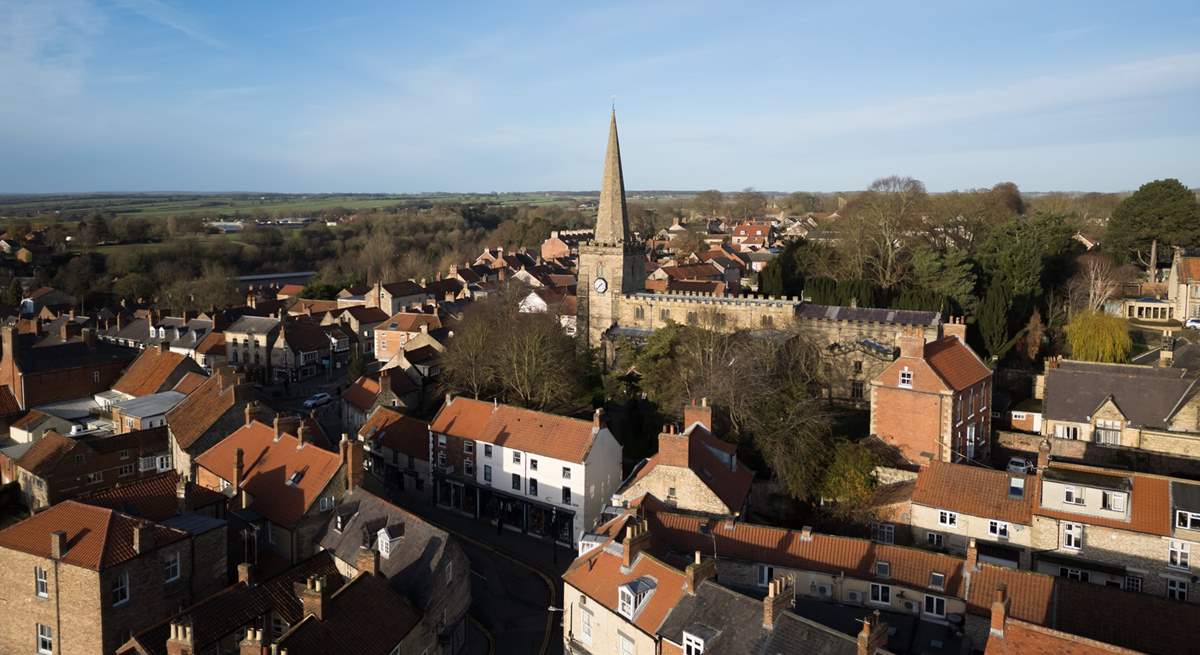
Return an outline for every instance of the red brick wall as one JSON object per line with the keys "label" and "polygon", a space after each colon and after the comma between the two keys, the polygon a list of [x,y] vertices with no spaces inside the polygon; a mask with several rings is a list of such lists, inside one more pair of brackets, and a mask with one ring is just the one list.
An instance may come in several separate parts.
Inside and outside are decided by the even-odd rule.
{"label": "red brick wall", "polygon": [[[132,357],[128,360],[111,362],[88,367],[77,368],[36,374],[24,375],[24,407],[31,407],[58,401],[86,397],[110,389],[120,377],[126,366],[132,361]],[[93,373],[99,373],[94,379]]]}
{"label": "red brick wall", "polygon": [[872,430],[885,442],[898,448],[905,457],[911,461],[925,464],[931,458],[941,457],[938,443],[941,432],[942,396],[906,389],[878,386],[872,388]]}

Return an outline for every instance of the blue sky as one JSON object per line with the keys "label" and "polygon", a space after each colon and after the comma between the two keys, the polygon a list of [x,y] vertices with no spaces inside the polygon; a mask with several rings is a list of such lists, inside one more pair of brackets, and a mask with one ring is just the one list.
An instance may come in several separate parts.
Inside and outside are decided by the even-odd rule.
{"label": "blue sky", "polygon": [[0,0],[0,192],[219,190],[322,192],[498,191],[597,188],[611,98],[616,97],[627,185],[632,189],[699,189],[840,190],[864,188],[874,178],[894,173],[918,177],[932,190],[980,187],[1009,179],[1025,190],[1125,190],[1162,176],[1200,187],[1200,2],[1118,2],[622,3],[184,2],[177,0]]}

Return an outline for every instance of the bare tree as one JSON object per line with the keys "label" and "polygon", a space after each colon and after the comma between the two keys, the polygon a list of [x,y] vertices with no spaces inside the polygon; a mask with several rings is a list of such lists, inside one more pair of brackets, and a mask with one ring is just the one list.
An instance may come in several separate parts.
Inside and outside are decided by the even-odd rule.
{"label": "bare tree", "polygon": [[1127,271],[1122,267],[1118,267],[1109,256],[1099,253],[1089,253],[1081,256],[1076,260],[1077,272],[1068,283],[1067,290],[1072,311],[1082,311],[1101,312],[1108,301],[1119,294],[1127,278]]}
{"label": "bare tree", "polygon": [[859,195],[847,208],[846,232],[841,236],[848,262],[860,264],[862,276],[888,289],[898,286],[905,281],[908,272],[907,262],[906,241],[918,227],[928,204],[928,198],[924,186],[920,181],[908,177],[890,176],[875,181],[865,193]]}

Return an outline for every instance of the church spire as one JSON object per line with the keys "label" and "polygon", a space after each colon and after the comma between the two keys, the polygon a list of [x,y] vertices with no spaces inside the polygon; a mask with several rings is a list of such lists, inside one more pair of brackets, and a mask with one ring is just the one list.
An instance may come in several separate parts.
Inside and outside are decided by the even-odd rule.
{"label": "church spire", "polygon": [[616,122],[614,108],[610,123],[610,131],[601,186],[598,213],[594,241],[603,244],[612,244],[625,242],[629,237],[629,228]]}

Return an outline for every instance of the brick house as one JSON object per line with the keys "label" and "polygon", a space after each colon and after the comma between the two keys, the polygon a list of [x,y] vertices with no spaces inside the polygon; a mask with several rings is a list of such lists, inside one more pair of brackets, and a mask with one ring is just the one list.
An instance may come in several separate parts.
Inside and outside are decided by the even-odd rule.
{"label": "brick house", "polygon": [[114,652],[132,634],[168,616],[174,608],[192,602],[193,584],[207,582],[196,577],[224,567],[224,530],[208,537],[209,541],[192,543],[185,531],[141,520],[112,510],[68,500],[0,532],[0,601],[7,611],[0,634],[0,651],[7,653],[55,653],[107,655]]}
{"label": "brick house", "polygon": [[694,403],[684,407],[683,430],[677,432],[673,424],[658,436],[658,452],[641,465],[614,496],[627,504],[648,494],[678,510],[721,516],[735,516],[741,514],[747,503],[754,472],[738,461],[736,446],[716,438],[711,432],[712,410],[704,399],[699,405]]}
{"label": "brick house", "polygon": [[194,459],[245,423],[246,406],[256,403],[251,407],[252,414],[261,410],[255,398],[254,389],[240,374],[234,374],[229,368],[218,368],[215,373],[166,414],[172,460],[177,471],[190,479],[196,479]]}
{"label": "brick house", "polygon": [[110,389],[137,355],[138,351],[96,340],[94,330],[84,327],[79,336],[47,345],[35,345],[40,335],[30,334],[18,335],[11,325],[0,326],[0,385],[6,385],[21,408],[26,409],[58,401],[88,397]]}
{"label": "brick house", "polygon": [[169,390],[114,403],[109,407],[115,431],[120,433],[166,426],[166,415],[186,398],[186,394],[179,391]]}
{"label": "brick house", "polygon": [[914,543],[964,556],[970,544],[977,543],[980,561],[1026,569],[1031,567],[1029,553],[1033,537],[1032,501],[1035,476],[1005,472],[976,466],[933,461],[919,472],[911,498],[910,524]]}
{"label": "brick house", "polygon": [[375,327],[374,336],[374,356],[378,361],[386,362],[398,353],[403,351],[408,342],[423,332],[442,328],[441,318],[435,313],[403,311],[393,315]]}
{"label": "brick house", "polygon": [[322,549],[333,554],[339,570],[346,577],[368,574],[382,577],[396,593],[409,600],[420,614],[415,643],[432,646],[431,652],[452,655],[463,651],[467,640],[467,613],[471,603],[470,563],[457,541],[444,531],[360,487],[344,495],[328,524],[321,542]]}
{"label": "brick house", "polygon": [[250,510],[255,518],[249,520],[255,527],[257,536],[250,549],[271,551],[292,565],[315,553],[320,534],[337,500],[348,490],[361,484],[363,469],[363,443],[343,438],[338,452],[330,452],[312,443],[313,428],[303,421],[289,434],[284,417],[276,416],[272,424],[261,423],[247,412],[245,424],[195,459],[197,470],[196,482],[204,487],[231,495],[234,509]]}
{"label": "brick house", "polygon": [[430,449],[434,483],[433,500],[442,506],[516,530],[571,545],[600,518],[601,511],[621,482],[621,446],[601,420],[603,413],[599,409],[591,422],[511,406],[463,398],[449,397],[430,425]]}
{"label": "brick house", "polygon": [[172,465],[166,427],[118,434],[95,434],[67,437],[50,430],[16,461],[16,474],[23,498],[31,511],[38,511],[68,499],[170,470]]}
{"label": "brick house", "polygon": [[926,465],[932,461],[952,462],[984,459],[988,453],[991,433],[991,405],[992,373],[965,342],[965,324],[958,322],[944,325],[945,336],[928,343],[923,335],[910,334],[900,338],[900,356],[870,382],[871,433],[896,449],[903,458],[912,463]]}
{"label": "brick house", "polygon": [[365,462],[367,469],[380,479],[388,483],[391,488],[424,496],[424,490],[431,480],[431,469],[429,457],[429,422],[404,415],[388,407],[380,406],[374,409],[370,416],[357,432],[358,438],[364,445]]}
{"label": "brick house", "polygon": [[1119,364],[1109,364],[1048,359],[1044,373],[1035,384],[1035,394],[1043,398],[1042,434],[1057,440],[1080,440],[1104,447],[1127,448],[1192,457],[1200,456],[1200,396],[1194,393],[1198,378],[1196,372],[1185,369]]}
{"label": "brick house", "polygon": [[341,397],[343,427],[347,432],[356,433],[367,420],[376,407],[388,407],[404,411],[414,411],[420,407],[420,391],[416,384],[402,370],[395,368],[385,368],[373,374],[365,374],[346,388]]}

